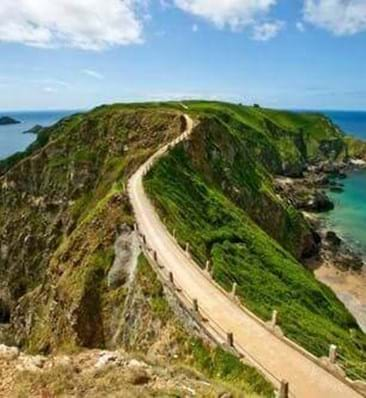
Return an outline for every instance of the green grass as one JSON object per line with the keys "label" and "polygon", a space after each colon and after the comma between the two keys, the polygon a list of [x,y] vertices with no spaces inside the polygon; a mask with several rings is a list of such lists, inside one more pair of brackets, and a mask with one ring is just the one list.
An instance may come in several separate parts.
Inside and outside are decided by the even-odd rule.
{"label": "green grass", "polygon": [[[277,309],[280,315],[279,323],[286,335],[317,356],[327,356],[329,344],[336,344],[345,356],[354,363],[353,369],[361,370],[361,365],[366,359],[366,338],[344,306],[329,289],[314,278],[313,274],[302,266],[286,251],[257,226],[245,212],[236,206],[214,186],[209,184],[192,166],[191,160],[183,150],[183,146],[179,146],[159,162],[146,178],[145,186],[171,230],[176,229],[179,242],[190,242],[193,256],[202,267],[208,258],[213,263],[213,274],[216,281],[229,292],[234,281],[238,284],[238,294],[244,304],[264,320],[269,320],[273,309]],[[357,339],[357,345],[351,338],[350,329],[353,329]]]}
{"label": "green grass", "polygon": [[180,354],[176,365],[187,365],[202,373],[209,379],[225,383],[231,388],[250,394],[258,394],[264,397],[273,397],[273,386],[254,368],[241,362],[237,357],[219,347],[214,347],[209,344],[204,342],[201,338],[193,336],[186,330],[181,321],[176,318],[167,300],[162,286],[155,273],[151,268],[145,257],[141,255],[139,259],[137,274],[138,285],[141,289],[154,319],[165,325],[169,324],[174,326],[175,341],[180,347],[179,352]]}
{"label": "green grass", "polygon": [[[276,147],[283,146],[279,153],[281,160],[288,160],[289,156],[293,158],[292,160],[297,161],[306,158],[312,161],[318,159],[332,158],[337,159],[346,155],[347,147],[344,141],[344,135],[326,116],[317,113],[303,112],[294,112],[262,108],[258,108],[219,102],[192,101],[194,102],[186,102],[192,114],[198,114],[215,115],[224,119],[232,118],[246,128],[247,139],[255,142]],[[337,143],[334,154],[324,153],[322,149],[322,143],[329,142]],[[294,141],[298,143],[296,146],[293,145]]]}
{"label": "green grass", "polygon": [[[239,283],[239,293],[247,306],[267,320],[273,308],[280,309],[280,322],[286,333],[318,355],[326,354],[328,343],[337,343],[355,368],[364,359],[365,340],[348,313],[331,292],[316,282],[284,248],[296,256],[300,241],[309,230],[297,212],[277,198],[273,191],[272,175],[283,171],[284,167],[298,169],[307,160],[325,156],[321,143],[335,142],[337,159],[345,153],[342,136],[326,118],[315,114],[298,114],[217,102],[187,101],[188,111],[179,102],[111,105],[100,107],[83,115],[75,115],[40,133],[36,142],[24,152],[0,162],[0,176],[13,167],[11,176],[18,181],[29,180],[28,170],[38,170],[37,195],[52,199],[65,198],[70,205],[63,215],[72,227],[65,236],[62,227],[49,231],[44,227],[52,223],[41,217],[47,213],[24,207],[26,202],[14,203],[9,200],[0,206],[0,224],[7,226],[8,211],[19,230],[29,228],[45,245],[27,259],[27,275],[23,270],[23,258],[19,255],[12,262],[20,265],[10,271],[12,277],[9,283],[18,297],[37,286],[48,271],[45,237],[50,233],[54,239],[53,263],[66,271],[61,279],[55,274],[51,276],[63,287],[70,307],[80,300],[85,313],[80,315],[80,328],[88,327],[92,336],[93,312],[101,311],[107,322],[116,300],[122,308],[126,292],[122,290],[111,294],[106,293],[103,281],[106,271],[102,258],[110,265],[106,250],[114,236],[110,228],[123,222],[133,223],[127,198],[116,194],[136,167],[163,142],[168,142],[179,133],[180,124],[176,118],[177,110],[202,121],[200,135],[207,137],[197,144],[203,146],[189,159],[181,148],[164,160],[149,178],[148,187],[163,214],[167,216],[169,228],[177,227],[180,241],[190,241],[197,261],[202,264],[209,258],[213,260],[215,278],[228,290],[234,280]],[[41,345],[61,331],[69,341],[70,332],[62,308],[50,318],[49,307],[39,310]],[[149,302],[151,311],[164,320],[169,313],[158,286]],[[116,214],[109,219],[114,196],[119,205],[123,220]],[[355,328],[354,341],[350,343],[348,328]],[[30,162],[26,158],[39,153],[43,149],[43,154]],[[27,167],[16,167],[25,158]],[[93,220],[98,220],[98,228],[91,227]],[[24,210],[24,223],[18,220]],[[272,240],[263,230],[279,242]]]}

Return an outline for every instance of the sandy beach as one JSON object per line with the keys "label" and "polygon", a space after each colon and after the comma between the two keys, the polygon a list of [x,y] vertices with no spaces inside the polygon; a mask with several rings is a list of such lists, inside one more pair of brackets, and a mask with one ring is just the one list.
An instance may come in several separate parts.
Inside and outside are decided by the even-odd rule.
{"label": "sandy beach", "polygon": [[350,271],[342,272],[330,263],[325,263],[315,270],[315,274],[318,280],[319,280],[331,288],[335,292],[338,297],[355,317],[363,331],[366,332],[366,269],[364,268],[362,272],[358,273]]}

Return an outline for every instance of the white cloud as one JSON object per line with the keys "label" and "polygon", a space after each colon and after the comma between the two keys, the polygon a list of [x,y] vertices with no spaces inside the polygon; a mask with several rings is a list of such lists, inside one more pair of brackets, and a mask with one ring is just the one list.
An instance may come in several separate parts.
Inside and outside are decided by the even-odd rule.
{"label": "white cloud", "polygon": [[259,41],[267,41],[273,38],[283,29],[284,25],[284,23],[280,21],[275,21],[273,22],[267,22],[260,24],[254,26],[253,33],[253,39]]}
{"label": "white cloud", "polygon": [[89,69],[83,69],[82,72],[83,73],[89,76],[99,80],[103,80],[104,79],[104,75],[96,71]]}
{"label": "white cloud", "polygon": [[0,0],[0,42],[15,42],[33,46],[46,47],[69,46],[89,50],[98,50],[112,46],[138,43],[142,41],[142,24],[137,7],[145,2],[141,0],[22,0]]}
{"label": "white cloud", "polygon": [[203,18],[221,28],[228,26],[234,30],[238,30],[254,23],[258,17],[265,15],[269,12],[271,7],[276,4],[277,0],[174,0],[175,5],[184,11]]}
{"label": "white cloud", "polygon": [[327,30],[337,35],[352,35],[366,30],[366,0],[304,0],[304,17],[305,21]]}

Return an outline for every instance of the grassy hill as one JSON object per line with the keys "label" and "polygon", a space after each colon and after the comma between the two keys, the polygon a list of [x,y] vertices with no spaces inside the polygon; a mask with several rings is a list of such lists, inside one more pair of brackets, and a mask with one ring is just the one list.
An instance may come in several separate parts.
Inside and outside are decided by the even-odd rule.
{"label": "grassy hill", "polygon": [[[214,103],[194,103],[189,105],[192,114],[199,118],[200,122],[189,142],[177,146],[151,170],[145,181],[145,187],[171,230],[176,229],[178,240],[183,244],[189,241],[194,258],[203,267],[208,259],[213,264],[213,277],[229,292],[234,281],[238,284],[238,294],[244,304],[264,320],[269,320],[273,309],[279,310],[280,324],[286,335],[319,357],[327,355],[330,344],[336,344],[345,357],[349,371],[364,372],[362,364],[366,361],[366,338],[353,318],[332,291],[317,281],[311,272],[303,267],[294,257],[302,235],[307,228],[305,221],[297,211],[274,194],[271,175],[280,172],[281,165],[290,155],[293,166],[325,158],[340,159],[348,155],[342,134],[322,116],[305,114],[299,116],[291,113]],[[324,152],[325,142],[335,146],[333,153]],[[279,161],[271,164],[268,159]]]}
{"label": "grassy hill", "polygon": [[330,342],[337,344],[356,370],[365,358],[365,338],[352,317],[329,289],[320,284],[298,261],[312,251],[314,240],[311,228],[301,214],[275,193],[273,179],[275,174],[299,176],[307,163],[319,160],[340,160],[347,157],[349,146],[340,131],[321,115],[301,114],[213,102],[159,103],[103,106],[85,114],[78,114],[42,131],[35,143],[26,151],[0,162],[0,311],[11,321],[0,329],[0,341],[18,345],[24,349],[36,353],[71,352],[86,348],[112,348],[121,347],[148,355],[160,355],[164,361],[175,363],[170,353],[178,351],[181,363],[204,372],[209,366],[215,371],[205,376],[236,386],[239,379],[244,381],[246,391],[268,396],[271,388],[253,369],[240,367],[235,358],[195,340],[191,330],[185,330],[183,339],[179,321],[172,314],[165,296],[158,284],[147,285],[153,278],[152,270],[142,264],[133,279],[125,269],[111,284],[111,271],[116,265],[118,239],[123,237],[123,245],[131,246],[130,233],[134,220],[125,187],[129,177],[160,146],[178,136],[184,128],[182,114],[188,112],[198,123],[191,140],[178,146],[152,170],[146,181],[146,187],[171,228],[177,228],[179,240],[190,242],[196,259],[202,265],[208,259],[213,260],[215,279],[229,290],[233,280],[237,282],[243,303],[266,320],[274,307],[280,311],[280,324],[287,335],[318,355],[325,355]]}
{"label": "grassy hill", "polygon": [[[244,365],[234,356],[212,345],[175,313],[162,287],[151,269],[143,258],[137,259],[132,234],[134,219],[125,186],[129,177],[161,144],[169,142],[180,134],[184,126],[182,113],[170,105],[120,105],[100,107],[86,114],[73,116],[43,131],[37,140],[27,151],[0,162],[0,344],[16,345],[29,353],[51,355],[58,352],[75,355],[88,349],[123,349],[152,363],[172,370],[172,379],[179,383],[188,374],[206,380],[208,396],[216,396],[220,391],[243,392],[252,397],[273,395],[273,388],[255,369]],[[60,372],[41,372],[35,377],[22,378],[27,396],[39,395],[46,384],[55,397],[72,388],[93,390],[93,384],[71,372]],[[139,389],[142,395],[159,394],[148,386]],[[116,372],[103,372],[106,379],[118,376]],[[133,396],[133,386],[127,384],[123,387]],[[77,378],[77,383],[69,387],[72,379]],[[116,385],[124,386],[122,377]],[[105,394],[110,390],[106,381]]]}

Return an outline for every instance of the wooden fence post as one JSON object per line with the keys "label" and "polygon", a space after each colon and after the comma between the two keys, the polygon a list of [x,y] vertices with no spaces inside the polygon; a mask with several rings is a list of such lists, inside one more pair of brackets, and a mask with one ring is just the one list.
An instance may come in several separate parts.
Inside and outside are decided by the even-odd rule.
{"label": "wooden fence post", "polygon": [[329,348],[329,359],[330,363],[335,364],[337,359],[337,346],[332,344]]}
{"label": "wooden fence post", "polygon": [[271,323],[271,327],[274,329],[276,327],[277,323],[278,314],[277,310],[273,310],[272,315]]}
{"label": "wooden fence post", "polygon": [[287,381],[283,380],[282,379],[279,394],[279,398],[289,398],[289,383]]}
{"label": "wooden fence post", "polygon": [[228,332],[230,333],[227,333],[227,342],[230,347],[234,347],[234,336],[232,332]]}
{"label": "wooden fence post", "polygon": [[169,279],[172,284],[174,284],[174,276],[172,272],[169,272]]}
{"label": "wooden fence post", "polygon": [[194,312],[198,313],[199,312],[199,308],[198,301],[197,299],[193,299],[193,308]]}

